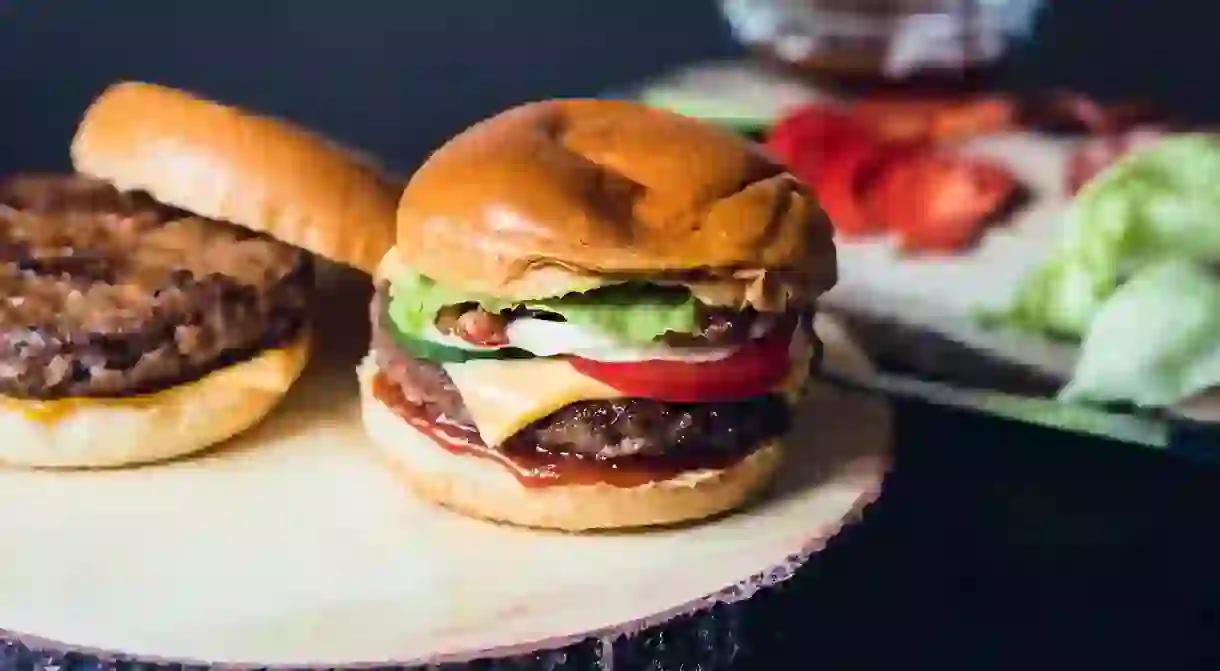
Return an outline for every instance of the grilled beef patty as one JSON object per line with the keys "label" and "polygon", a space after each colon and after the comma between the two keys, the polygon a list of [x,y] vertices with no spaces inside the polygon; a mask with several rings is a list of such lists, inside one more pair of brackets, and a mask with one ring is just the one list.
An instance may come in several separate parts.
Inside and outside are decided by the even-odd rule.
{"label": "grilled beef patty", "polygon": [[[673,403],[637,398],[576,402],[524,428],[500,448],[507,453],[526,453],[538,450],[606,459],[697,452],[713,455],[747,454],[766,440],[786,432],[790,424],[789,406],[781,396],[771,395],[738,402],[695,403]],[[459,392],[440,365],[408,356],[398,345],[387,319],[388,285],[379,285],[371,307],[373,348],[379,370],[402,388],[406,401],[423,406],[428,414],[444,417],[449,422],[475,428]]]}
{"label": "grilled beef patty", "polygon": [[74,396],[119,396],[146,393],[198,378],[215,369],[251,357],[260,350],[284,345],[297,337],[304,325],[312,282],[310,263],[305,252],[231,224],[209,220],[159,204],[143,193],[122,193],[105,183],[77,176],[18,176],[0,185],[0,395],[45,399]]}

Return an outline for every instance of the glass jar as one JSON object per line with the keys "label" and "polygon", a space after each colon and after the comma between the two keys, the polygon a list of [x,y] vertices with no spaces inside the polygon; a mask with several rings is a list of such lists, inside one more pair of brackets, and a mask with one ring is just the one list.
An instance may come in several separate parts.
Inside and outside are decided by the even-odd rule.
{"label": "glass jar", "polygon": [[987,77],[1001,61],[1011,40],[1028,32],[1042,0],[719,0],[721,10],[738,40],[762,56],[823,81],[851,86],[920,85],[966,87]]}

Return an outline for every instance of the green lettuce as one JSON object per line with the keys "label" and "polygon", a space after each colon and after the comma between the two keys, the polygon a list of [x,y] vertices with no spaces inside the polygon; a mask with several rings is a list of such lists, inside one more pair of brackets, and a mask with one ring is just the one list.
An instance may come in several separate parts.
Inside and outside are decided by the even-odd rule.
{"label": "green lettuce", "polygon": [[518,305],[562,315],[569,323],[594,330],[625,343],[647,343],[668,332],[695,333],[700,329],[698,302],[687,290],[636,283],[618,284],[582,293],[573,293],[558,297],[526,301],[515,301],[447,288],[420,274],[406,273],[392,279],[389,316],[400,331],[408,335],[418,336],[424,334],[442,307],[464,303],[477,303],[490,312],[498,312]]}
{"label": "green lettuce", "polygon": [[1159,407],[1170,405],[1209,388],[1220,386],[1220,277],[1206,264],[1180,258],[1145,266],[1115,292],[1097,312],[1084,337],[1080,358],[1071,381],[1060,394],[1063,400],[1101,402],[1126,401],[1140,406]]}
{"label": "green lettuce", "polygon": [[1144,151],[1130,155],[1091,181],[1079,194],[1066,219],[1063,238],[1051,257],[1023,282],[1010,309],[1000,319],[1018,327],[1071,339],[1083,338],[1092,321],[1127,277],[1148,265],[1167,259],[1189,259],[1210,262],[1220,261],[1220,139],[1209,135],[1186,134],[1171,137]]}

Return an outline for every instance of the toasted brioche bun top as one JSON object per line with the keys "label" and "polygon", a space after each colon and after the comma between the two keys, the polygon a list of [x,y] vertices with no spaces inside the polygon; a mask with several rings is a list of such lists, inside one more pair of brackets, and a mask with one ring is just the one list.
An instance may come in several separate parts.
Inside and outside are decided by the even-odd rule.
{"label": "toasted brioche bun top", "polygon": [[108,87],[85,112],[70,149],[76,171],[106,180],[123,190],[144,190],[161,202],[210,218],[227,221],[270,235],[286,243],[371,273],[394,241],[394,220],[399,187],[366,159],[294,125],[193,96],[188,93],[151,84],[128,82]]}
{"label": "toasted brioche bun top", "polygon": [[808,301],[833,286],[838,275],[830,222],[810,193],[751,142],[697,120],[626,101],[558,100],[525,104],[474,125],[437,150],[409,181],[398,205],[397,251],[407,266],[442,283],[508,298],[522,299],[561,295],[634,278],[686,285],[704,302],[782,311],[790,301]]}

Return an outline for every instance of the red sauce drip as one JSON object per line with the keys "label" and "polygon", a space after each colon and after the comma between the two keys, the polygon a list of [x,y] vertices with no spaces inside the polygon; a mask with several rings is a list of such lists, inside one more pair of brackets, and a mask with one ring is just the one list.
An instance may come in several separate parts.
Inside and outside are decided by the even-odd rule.
{"label": "red sauce drip", "polygon": [[599,459],[576,454],[554,453],[538,449],[526,452],[518,450],[503,451],[487,447],[476,430],[447,422],[424,407],[407,401],[398,386],[381,373],[376,373],[372,383],[373,394],[381,403],[444,449],[455,454],[494,461],[509,470],[523,486],[530,488],[558,486],[604,484],[627,488],[670,479],[684,472],[702,469],[725,469],[741,461],[747,455],[686,455],[607,459]]}

